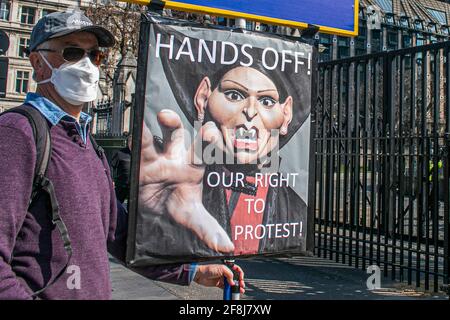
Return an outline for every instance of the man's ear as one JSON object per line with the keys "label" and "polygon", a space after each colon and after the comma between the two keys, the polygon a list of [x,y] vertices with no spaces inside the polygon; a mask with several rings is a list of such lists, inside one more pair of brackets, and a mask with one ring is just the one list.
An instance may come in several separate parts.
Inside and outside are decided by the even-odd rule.
{"label": "man's ear", "polygon": [[206,107],[207,107],[207,102],[211,93],[211,83],[208,77],[206,75],[201,81],[198,87],[194,97],[194,104],[197,111],[197,115],[204,115]]}
{"label": "man's ear", "polygon": [[283,114],[284,120],[283,118],[283,123],[280,129],[280,134],[282,135],[286,135],[288,131],[288,126],[292,120],[293,114],[292,110],[293,106],[293,100],[291,96],[289,96],[281,106],[282,108]]}
{"label": "man's ear", "polygon": [[45,67],[44,62],[40,56],[37,52],[31,52],[29,55],[29,59],[32,66],[36,75],[36,80],[39,81],[41,80],[45,71]]}

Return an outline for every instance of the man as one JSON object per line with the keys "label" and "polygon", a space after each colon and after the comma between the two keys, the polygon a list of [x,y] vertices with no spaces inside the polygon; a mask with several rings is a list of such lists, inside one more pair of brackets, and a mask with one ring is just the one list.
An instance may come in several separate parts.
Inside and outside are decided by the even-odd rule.
{"label": "man", "polygon": [[112,157],[111,166],[113,169],[114,174],[113,175],[115,184],[115,188],[117,199],[122,203],[129,199],[129,182],[131,159],[131,146],[132,136],[130,133],[127,137],[127,145],[116,152]]}
{"label": "man", "polygon": [[[67,271],[56,281],[37,297],[44,299],[111,299],[111,289],[107,248],[119,259],[123,259],[126,226],[118,224],[116,233],[116,223],[124,220],[117,217],[117,206],[108,165],[105,158],[98,157],[88,137],[90,116],[82,112],[83,105],[96,99],[100,63],[102,54],[97,48],[113,46],[114,42],[112,34],[104,28],[95,25],[81,12],[57,12],[43,17],[33,29],[30,40],[29,57],[38,86],[36,93],[29,93],[24,104],[28,107],[38,109],[49,122],[52,146],[52,152],[47,174],[54,186],[61,216],[65,223],[72,242],[72,256]],[[25,116],[11,113],[0,116],[0,299],[33,299],[33,293],[43,288],[54,279],[66,262],[67,257],[60,234],[51,222],[48,201],[45,196],[40,197],[28,208],[32,186],[36,156],[36,146],[30,124]],[[223,286],[223,276],[232,284],[233,273],[223,265],[185,265],[160,266],[135,270],[151,278],[187,285],[192,281],[208,286]],[[69,285],[71,273],[78,273],[79,285]],[[240,285],[244,286],[242,269],[235,267],[240,274]]]}

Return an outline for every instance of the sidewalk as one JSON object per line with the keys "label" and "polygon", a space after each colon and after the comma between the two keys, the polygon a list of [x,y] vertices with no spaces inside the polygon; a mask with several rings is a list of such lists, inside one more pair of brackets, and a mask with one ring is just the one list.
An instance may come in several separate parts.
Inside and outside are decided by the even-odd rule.
{"label": "sidewalk", "polygon": [[110,266],[112,287],[113,291],[112,294],[113,300],[169,300],[180,299],[167,290],[158,285],[158,282],[150,280],[129,270],[122,265],[118,263],[116,259],[110,257]]}
{"label": "sidewalk", "polygon": [[[339,264],[325,259],[314,257],[296,257],[292,258],[262,258],[236,261],[246,273],[246,294],[240,299],[247,300],[315,300],[319,299],[330,300],[341,300],[345,299],[358,300],[387,300],[391,299],[400,300],[421,300],[430,299],[434,300],[449,299],[446,295],[431,292],[425,293],[417,290],[413,287],[381,277],[381,289],[371,291],[366,288],[366,281],[369,275],[362,271],[346,265]],[[113,299],[153,299],[222,300],[222,291],[217,288],[205,288],[194,283],[190,286],[180,286],[149,280],[128,270],[112,260],[111,265],[111,275],[113,287]]]}

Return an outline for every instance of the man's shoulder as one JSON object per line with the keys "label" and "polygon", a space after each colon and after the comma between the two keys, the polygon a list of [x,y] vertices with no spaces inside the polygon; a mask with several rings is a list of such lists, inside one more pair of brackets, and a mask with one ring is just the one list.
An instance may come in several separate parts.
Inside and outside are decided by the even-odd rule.
{"label": "man's shoulder", "polygon": [[0,114],[0,130],[7,130],[14,129],[14,131],[22,132],[25,136],[33,138],[33,133],[31,125],[27,117],[19,113],[9,112],[10,113]]}

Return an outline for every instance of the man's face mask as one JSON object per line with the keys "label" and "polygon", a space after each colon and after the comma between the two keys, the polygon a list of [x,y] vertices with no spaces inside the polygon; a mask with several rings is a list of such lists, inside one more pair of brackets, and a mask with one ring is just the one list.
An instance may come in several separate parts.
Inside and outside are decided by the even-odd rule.
{"label": "man's face mask", "polygon": [[76,62],[66,62],[58,68],[53,68],[43,54],[40,51],[39,53],[48,66],[52,71],[51,78],[39,82],[36,84],[42,84],[50,82],[54,85],[55,89],[60,96],[69,103],[73,105],[80,105],[95,100],[97,96],[99,77],[99,69],[93,64],[88,56],[86,56]]}

